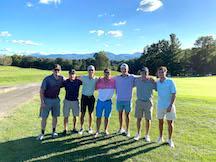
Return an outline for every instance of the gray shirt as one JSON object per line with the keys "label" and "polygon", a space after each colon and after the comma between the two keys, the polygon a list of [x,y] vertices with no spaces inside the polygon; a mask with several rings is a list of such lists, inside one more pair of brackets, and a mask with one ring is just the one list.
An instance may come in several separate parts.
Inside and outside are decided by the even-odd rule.
{"label": "gray shirt", "polygon": [[151,101],[153,97],[153,90],[156,89],[156,84],[152,82],[154,81],[148,80],[142,80],[141,78],[137,78],[136,80],[135,78],[135,85],[137,89],[137,99],[140,100],[147,101]]}
{"label": "gray shirt", "polygon": [[55,75],[51,75],[46,77],[45,78],[42,83],[41,88],[43,91],[44,89],[44,97],[49,98],[58,98],[60,90],[61,86],[62,88],[63,86],[64,77],[63,76],[59,76],[59,79],[57,79],[53,76]]}

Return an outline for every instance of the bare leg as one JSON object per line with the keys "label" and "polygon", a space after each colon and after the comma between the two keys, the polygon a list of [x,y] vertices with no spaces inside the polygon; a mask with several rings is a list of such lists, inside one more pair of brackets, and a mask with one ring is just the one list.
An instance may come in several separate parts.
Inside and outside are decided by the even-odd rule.
{"label": "bare leg", "polygon": [[76,129],[76,122],[77,120],[75,115],[73,118],[73,129]]}
{"label": "bare leg", "polygon": [[96,127],[97,127],[96,130],[97,128],[96,132],[99,132],[100,127],[101,123],[101,118],[97,118]]}
{"label": "bare leg", "polygon": [[65,117],[64,120],[64,130],[68,130],[68,117]]}
{"label": "bare leg", "polygon": [[82,113],[81,111],[80,124],[81,122],[81,129],[83,129],[84,120],[85,114],[86,113]]}
{"label": "bare leg", "polygon": [[89,113],[89,129],[92,128],[92,122],[93,118],[92,113]]}
{"label": "bare leg", "polygon": [[159,134],[161,138],[163,134],[163,123],[164,123],[163,119],[159,119]]}
{"label": "bare leg", "polygon": [[130,113],[129,112],[125,112],[125,115],[126,119],[125,117],[126,127],[126,131],[129,131],[129,127],[130,117]]}
{"label": "bare leg", "polygon": [[44,132],[45,131],[47,118],[42,118],[41,123],[41,128]]}
{"label": "bare leg", "polygon": [[149,135],[149,130],[151,126],[151,120],[146,120],[146,135]]}
{"label": "bare leg", "polygon": [[123,111],[119,111],[119,129],[122,129],[123,117]]}
{"label": "bare leg", "polygon": [[57,117],[53,117],[52,120],[52,125],[53,129],[56,129],[57,121]]}
{"label": "bare leg", "polygon": [[142,118],[137,118],[137,133],[140,134],[140,131]]}
{"label": "bare leg", "polygon": [[174,127],[174,121],[170,120],[167,120],[168,125],[168,129],[169,139],[173,138],[172,137],[172,135]]}
{"label": "bare leg", "polygon": [[108,131],[109,118],[105,118],[104,121],[104,128],[105,132]]}

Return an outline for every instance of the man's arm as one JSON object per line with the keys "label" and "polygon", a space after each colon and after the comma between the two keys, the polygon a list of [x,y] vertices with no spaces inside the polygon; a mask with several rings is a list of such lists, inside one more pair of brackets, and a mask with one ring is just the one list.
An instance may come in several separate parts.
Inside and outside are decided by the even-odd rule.
{"label": "man's arm", "polygon": [[44,108],[45,107],[44,96],[44,91],[41,87],[40,92],[40,96],[41,104],[41,108]]}
{"label": "man's arm", "polygon": [[172,96],[170,104],[168,108],[167,107],[167,112],[170,112],[171,111],[175,101],[176,97],[176,93],[172,93]]}

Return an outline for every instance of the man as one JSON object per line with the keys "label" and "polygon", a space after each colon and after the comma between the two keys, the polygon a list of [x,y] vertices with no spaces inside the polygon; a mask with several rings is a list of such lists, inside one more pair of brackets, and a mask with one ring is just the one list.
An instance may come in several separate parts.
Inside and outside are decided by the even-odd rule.
{"label": "man", "polygon": [[167,73],[167,68],[163,66],[158,69],[158,75],[159,79],[157,82],[158,99],[157,112],[157,117],[159,120],[159,132],[160,134],[158,139],[158,143],[164,142],[163,141],[163,128],[164,118],[166,117],[167,122],[168,126],[168,143],[173,149],[174,145],[174,144],[172,140],[172,134],[174,125],[174,121],[176,118],[175,102],[176,96],[176,87],[173,81],[173,80],[170,79],[166,77]]}
{"label": "man", "polygon": [[137,91],[137,96],[135,112],[135,116],[137,119],[137,133],[135,137],[134,138],[135,140],[139,140],[140,138],[140,130],[142,118],[145,117],[146,123],[146,129],[145,140],[146,142],[150,142],[149,130],[151,125],[152,114],[153,110],[153,90],[156,89],[156,84],[153,79],[149,76],[149,70],[147,67],[143,67],[141,70],[141,77],[136,79],[135,80],[135,84]]}
{"label": "man", "polygon": [[[130,115],[131,109],[131,105],[132,91],[134,84],[135,76],[128,73],[129,69],[128,65],[124,63],[120,66],[121,74],[121,75],[114,77],[114,79],[116,83],[116,90],[117,100],[116,107],[119,114],[119,133],[124,134],[128,137],[130,137],[129,127]],[[123,112],[125,112],[125,116],[126,130],[124,130],[123,125]]]}
{"label": "man", "polygon": [[79,89],[81,84],[82,86],[82,82],[78,79],[76,77],[76,73],[75,69],[71,69],[70,71],[69,69],[69,79],[67,79],[64,83],[65,90],[66,92],[63,109],[64,121],[64,128],[63,135],[65,135],[67,134],[68,126],[68,118],[70,114],[70,110],[72,110],[73,118],[73,128],[72,133],[78,133],[78,131],[76,129],[76,119],[79,115],[80,110],[79,105],[78,97],[79,95]]}
{"label": "man", "polygon": [[41,124],[41,133],[37,138],[38,140],[42,140],[44,138],[46,123],[50,110],[52,114],[52,126],[53,130],[52,135],[53,138],[57,137],[58,135],[56,132],[57,118],[60,114],[60,102],[59,95],[60,89],[63,85],[64,78],[60,75],[61,67],[60,65],[56,64],[55,63],[53,70],[53,74],[49,76],[45,77],[45,78],[42,83],[40,91],[41,107],[40,115],[42,119]]}
{"label": "man", "polygon": [[109,117],[111,116],[112,106],[112,100],[111,100],[115,90],[115,83],[114,79],[111,78],[111,73],[110,69],[105,69],[104,72],[104,78],[100,78],[97,82],[96,84],[96,88],[98,91],[98,99],[96,108],[96,112],[97,122],[96,124],[97,128],[95,136],[95,138],[98,137],[101,123],[101,119],[103,112],[104,114],[104,129],[105,135],[109,135],[108,128]]}
{"label": "man", "polygon": [[81,128],[79,132],[79,134],[81,134],[82,135],[84,131],[83,127],[85,114],[86,112],[86,107],[88,107],[89,119],[89,127],[88,132],[89,134],[93,134],[92,123],[92,114],[94,110],[95,101],[94,92],[97,79],[94,75],[95,73],[95,67],[93,65],[89,65],[87,69],[88,71],[88,75],[86,76],[81,76],[80,79],[82,82],[83,87],[82,88],[81,108],[81,119],[80,117]]}

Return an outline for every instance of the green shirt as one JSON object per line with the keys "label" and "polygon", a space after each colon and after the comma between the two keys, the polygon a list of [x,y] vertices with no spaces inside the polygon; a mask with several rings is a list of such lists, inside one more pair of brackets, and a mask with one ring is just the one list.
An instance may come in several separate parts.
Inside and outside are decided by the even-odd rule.
{"label": "green shirt", "polygon": [[141,78],[137,78],[136,80],[135,78],[135,84],[137,91],[137,98],[138,100],[149,101],[149,100],[151,101],[153,97],[153,90],[156,89],[156,84],[154,83],[150,80],[141,80]]}
{"label": "green shirt", "polygon": [[90,96],[94,95],[94,92],[96,84],[98,78],[96,77],[94,77],[90,79],[89,76],[81,76],[82,86],[83,84],[82,89],[82,94],[86,96]]}

